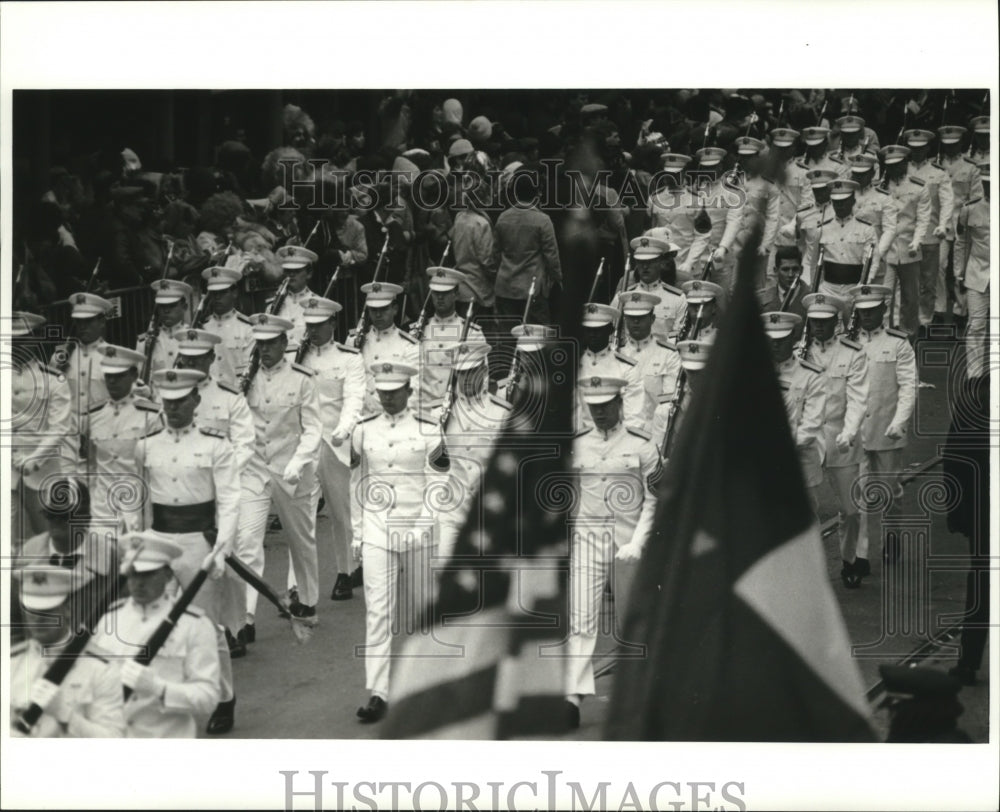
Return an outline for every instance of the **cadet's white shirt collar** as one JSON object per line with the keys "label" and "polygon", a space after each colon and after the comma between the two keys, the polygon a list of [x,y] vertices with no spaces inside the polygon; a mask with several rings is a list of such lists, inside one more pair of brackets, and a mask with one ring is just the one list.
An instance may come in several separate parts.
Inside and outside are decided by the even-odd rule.
{"label": "cadet's white shirt collar", "polygon": [[452,322],[458,320],[460,321],[462,319],[458,315],[457,311],[453,311],[449,316],[445,317],[439,317],[436,313],[431,317],[435,322],[444,323]]}
{"label": "cadet's white shirt collar", "polygon": [[166,431],[171,435],[180,437],[188,434],[195,430],[195,424],[193,421],[186,426],[180,429],[176,429],[170,426],[168,422],[166,425]]}
{"label": "cadet's white shirt collar", "polygon": [[334,335],[331,335],[330,339],[322,345],[311,344],[311,348],[315,351],[317,355],[321,354],[325,350],[334,348],[337,343]]}
{"label": "cadet's white shirt collar", "polygon": [[594,430],[603,440],[608,440],[620,433],[624,428],[624,422],[621,419],[612,429],[605,431],[598,429],[595,424]]}
{"label": "cadet's white shirt collar", "polygon": [[286,359],[284,355],[271,367],[266,367],[261,363],[260,370],[261,372],[268,376],[272,375],[279,371],[286,362]]}
{"label": "cadet's white shirt collar", "polygon": [[589,347],[585,351],[585,355],[590,357],[601,358],[612,352],[611,345],[609,345],[599,351],[595,353]]}
{"label": "cadet's white shirt collar", "polygon": [[646,348],[652,344],[654,340],[652,333],[645,338],[637,340],[629,336],[628,339],[628,346],[636,348],[641,350]]}
{"label": "cadet's white shirt collar", "polygon": [[129,601],[134,608],[144,619],[166,613],[170,607],[169,602],[165,599],[165,595],[161,595],[160,597],[146,604],[139,604],[134,598],[130,597]]}
{"label": "cadet's white shirt collar", "polygon": [[212,318],[218,321],[228,320],[234,318],[237,312],[235,307],[220,316],[213,312],[211,315]]}
{"label": "cadet's white shirt collar", "polygon": [[390,324],[390,326],[384,329],[378,329],[373,323],[372,329],[376,336],[387,336],[394,333],[397,328],[395,324]]}
{"label": "cadet's white shirt collar", "polygon": [[408,404],[398,413],[391,415],[383,410],[383,416],[391,425],[395,425],[402,420],[409,416],[410,412],[410,408]]}
{"label": "cadet's white shirt collar", "polygon": [[874,329],[870,330],[865,330],[863,327],[861,331],[864,335],[871,336],[878,335],[884,329],[882,325],[877,325]]}

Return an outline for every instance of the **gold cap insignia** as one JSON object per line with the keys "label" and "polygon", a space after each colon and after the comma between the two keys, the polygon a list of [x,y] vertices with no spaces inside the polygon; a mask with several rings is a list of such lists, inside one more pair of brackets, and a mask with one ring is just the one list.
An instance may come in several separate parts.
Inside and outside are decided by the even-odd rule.
{"label": "gold cap insignia", "polygon": [[869,286],[864,286],[861,288],[861,292],[863,295],[867,295],[871,293],[871,290]]}
{"label": "gold cap insignia", "polygon": [[597,387],[601,385],[601,378],[596,376],[591,378],[590,383],[592,387]]}
{"label": "gold cap insignia", "polygon": [[634,302],[641,301],[642,297],[640,293],[633,293],[632,297],[632,301]]}
{"label": "gold cap insignia", "polygon": [[197,339],[198,336],[197,331],[193,330],[189,330],[187,334],[187,338],[192,341]]}
{"label": "gold cap insignia", "polygon": [[770,322],[773,324],[777,324],[780,320],[780,315],[777,313],[773,313],[770,317]]}
{"label": "gold cap insignia", "polygon": [[172,370],[168,370],[165,376],[166,380],[172,382],[176,381],[177,377],[176,372]]}
{"label": "gold cap insignia", "polygon": [[32,583],[39,586],[47,584],[47,573],[37,571],[32,573]]}
{"label": "gold cap insignia", "polygon": [[81,305],[86,303],[86,294],[78,294],[75,299],[75,303]]}
{"label": "gold cap insignia", "polygon": [[267,324],[268,318],[266,314],[260,314],[257,319],[258,324]]}
{"label": "gold cap insignia", "polygon": [[116,349],[113,347],[108,347],[105,352],[107,358],[108,357],[115,357],[116,353]]}
{"label": "gold cap insignia", "polygon": [[815,303],[820,304],[824,304],[825,302],[825,298],[824,294],[817,294],[815,299]]}
{"label": "gold cap insignia", "polygon": [[307,307],[311,308],[315,308],[318,306],[318,302],[316,298],[313,298],[308,301]]}
{"label": "gold cap insignia", "polygon": [[373,283],[371,287],[371,292],[380,292],[382,288],[380,283]]}
{"label": "gold cap insignia", "polygon": [[382,371],[385,373],[391,373],[393,370],[393,365],[390,363],[384,363],[382,367]]}
{"label": "gold cap insignia", "polygon": [[598,311],[597,305],[593,304],[592,304],[588,306],[588,313],[597,313]]}

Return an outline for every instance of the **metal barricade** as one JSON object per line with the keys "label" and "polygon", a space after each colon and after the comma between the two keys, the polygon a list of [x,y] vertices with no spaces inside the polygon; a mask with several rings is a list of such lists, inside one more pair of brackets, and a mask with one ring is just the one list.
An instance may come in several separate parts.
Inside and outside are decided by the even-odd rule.
{"label": "metal barricade", "polygon": [[[149,286],[143,285],[111,290],[99,295],[111,302],[113,309],[107,318],[106,339],[109,343],[134,348],[138,335],[146,330],[154,308],[153,293]],[[68,300],[59,300],[40,308],[40,315],[45,316],[49,325],[61,328],[63,336],[68,337],[72,336],[72,303]]]}

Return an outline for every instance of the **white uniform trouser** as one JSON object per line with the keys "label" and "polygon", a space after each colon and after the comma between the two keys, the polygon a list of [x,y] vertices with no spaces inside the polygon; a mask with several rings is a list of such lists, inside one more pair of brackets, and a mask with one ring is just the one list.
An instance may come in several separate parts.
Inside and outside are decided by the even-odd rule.
{"label": "white uniform trouser", "polygon": [[362,545],[362,563],[364,571],[364,590],[366,605],[366,638],[364,646],[357,649],[355,653],[365,659],[366,689],[372,694],[388,701],[393,638],[404,638],[426,629],[420,622],[423,612],[433,593],[433,575],[431,571],[431,559],[435,552],[434,546],[417,547],[405,552],[395,552],[366,543]]}
{"label": "white uniform trouser", "polygon": [[983,375],[986,371],[986,353],[988,337],[988,322],[990,305],[989,286],[985,292],[981,293],[971,289],[966,289],[968,313],[968,322],[965,340],[966,346],[966,354],[967,376],[971,378]]}
{"label": "white uniform trouser", "polygon": [[572,539],[570,579],[570,635],[568,643],[567,684],[566,695],[593,695],[595,691],[592,659],[596,646],[603,595],[609,577],[613,579],[615,635],[619,641],[624,640],[624,625],[632,581],[636,573],[637,561],[625,562],[615,559],[616,550],[611,529],[582,531],[574,531]]}
{"label": "white uniform trouser", "polygon": [[[287,534],[289,551],[301,603],[307,606],[315,606],[318,600],[318,563],[315,534],[318,489],[315,485],[314,473],[307,468],[302,479],[311,478],[313,483],[301,482],[297,491],[305,495],[289,495],[269,473],[262,494],[255,494],[244,486],[241,493],[240,515],[236,546],[238,557],[259,576],[263,576],[265,559],[263,542],[272,498],[283,528]],[[252,622],[258,599],[258,591],[247,585],[246,594],[246,611],[248,622]]]}
{"label": "white uniform trouser", "polygon": [[941,267],[941,244],[922,244],[921,249],[919,280],[919,322],[921,326],[929,325],[933,319],[937,291],[938,281],[942,276]]}
{"label": "white uniform trouser", "polygon": [[351,470],[336,455],[331,447],[325,441],[320,444],[319,461],[317,471],[318,482],[332,526],[332,536],[331,543],[335,568],[334,575],[350,573],[354,569],[351,548],[352,533],[351,522]]}
{"label": "white uniform trouser", "polygon": [[[224,630],[227,626],[234,632],[242,614],[243,598],[243,583],[227,565],[222,578],[207,577],[191,604],[200,608],[213,623],[216,633],[216,641],[220,664],[220,701],[230,701],[234,695],[233,669]],[[188,585],[200,568],[211,548],[202,532],[193,533],[163,534],[182,548],[182,554],[171,565],[182,589]]]}
{"label": "white uniform trouser", "polygon": [[[901,509],[902,488],[897,482],[901,472],[901,461],[902,449],[889,449],[878,451],[865,451],[860,467],[859,475],[863,478],[870,476],[878,479],[887,487],[892,495],[887,504],[882,504],[880,508],[872,511],[862,510],[860,517],[857,556],[865,559],[869,559],[869,548],[871,534],[881,535],[881,516],[898,514]],[[873,501],[877,504],[884,502],[884,495],[880,490],[871,494]],[[870,489],[862,487],[863,494]]]}
{"label": "white uniform trouser", "polygon": [[825,478],[837,498],[840,517],[838,533],[840,554],[843,561],[853,562],[857,554],[860,525],[860,517],[859,508],[852,496],[852,489],[859,476],[859,464],[824,468]]}

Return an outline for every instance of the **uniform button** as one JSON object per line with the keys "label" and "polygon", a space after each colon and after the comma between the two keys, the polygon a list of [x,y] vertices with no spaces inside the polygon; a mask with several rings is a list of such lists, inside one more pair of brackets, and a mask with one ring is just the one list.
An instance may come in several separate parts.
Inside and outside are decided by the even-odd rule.
{"label": "uniform button", "polygon": [[387,467],[392,468],[393,466],[393,464],[389,462]]}

